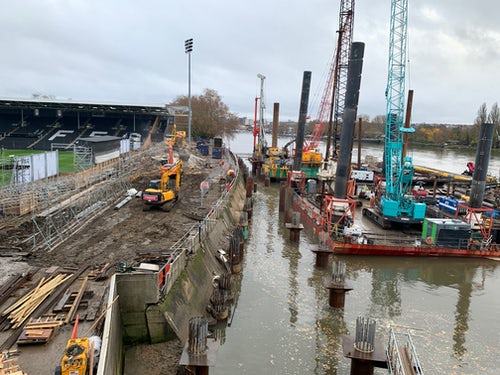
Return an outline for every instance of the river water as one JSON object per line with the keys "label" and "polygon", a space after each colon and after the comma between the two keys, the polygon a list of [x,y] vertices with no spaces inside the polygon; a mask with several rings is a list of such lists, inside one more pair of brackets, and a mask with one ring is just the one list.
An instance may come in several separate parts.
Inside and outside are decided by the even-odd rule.
{"label": "river water", "polygon": [[[499,374],[500,364],[500,263],[493,260],[434,258],[344,256],[335,258],[346,263],[346,280],[354,288],[346,296],[344,309],[331,308],[328,304],[328,292],[323,285],[324,278],[330,278],[332,267],[321,270],[314,267],[315,257],[311,250],[317,247],[314,237],[304,230],[299,243],[291,243],[279,213],[279,188],[277,184],[266,187],[259,183],[255,199],[249,238],[246,243],[243,271],[235,278],[240,292],[229,326],[215,330],[221,342],[215,366],[209,371],[215,375],[236,374],[349,374],[350,360],[343,357],[341,334],[354,335],[356,318],[361,316],[375,319],[377,323],[377,338],[385,348],[390,326],[398,332],[410,331],[426,374]],[[432,166],[458,173],[464,171],[466,162],[474,159],[474,154],[462,154],[444,149],[437,151],[413,151],[414,163],[422,166],[430,161]],[[249,135],[242,135],[229,143],[235,153],[250,153],[253,141]],[[371,147],[362,153],[377,156],[382,156],[381,147]],[[499,171],[499,161],[491,160],[489,169]],[[387,374],[386,370],[376,369],[374,374]]]}

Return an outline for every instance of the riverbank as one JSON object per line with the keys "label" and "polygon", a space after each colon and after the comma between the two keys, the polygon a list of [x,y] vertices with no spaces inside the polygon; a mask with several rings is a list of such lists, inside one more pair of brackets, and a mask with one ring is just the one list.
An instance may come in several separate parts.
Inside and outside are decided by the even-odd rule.
{"label": "riverbank", "polygon": [[168,323],[167,342],[152,344],[137,344],[126,347],[124,375],[141,374],[182,374],[184,366],[179,365],[181,354],[188,337],[188,323],[191,318],[201,316],[213,320],[207,310],[210,298],[214,289],[213,280],[216,275],[222,275],[228,272],[228,265],[220,261],[220,249],[228,252],[229,244],[232,230],[238,225],[245,201],[245,186],[243,173],[238,173],[237,177],[230,190],[214,209],[216,213],[211,218],[212,223],[202,242],[195,244],[193,253],[188,255],[186,266],[171,289],[157,307]]}
{"label": "riverbank", "polygon": [[[93,278],[99,276],[99,282],[88,281],[86,290],[93,295],[93,299],[86,299],[79,312],[81,335],[92,325],[97,316],[108,304],[107,293],[97,292],[104,288],[114,271],[130,272],[138,260],[152,254],[168,252],[170,247],[192,227],[198,224],[198,218],[208,215],[227,187],[226,183],[221,184],[230,165],[194,153],[188,156],[180,150],[174,156],[184,158],[184,174],[182,182],[182,199],[168,212],[156,211],[143,211],[143,204],[139,198],[134,198],[119,209],[114,206],[122,199],[129,188],[142,189],[150,178],[154,178],[160,174],[160,161],[167,153],[166,145],[158,144],[144,152],[135,153],[128,159],[116,164],[121,169],[110,177],[96,179],[99,183],[85,194],[72,194],[73,199],[65,201],[65,205],[53,201],[52,210],[42,217],[37,210],[21,218],[13,218],[18,225],[10,225],[8,220],[1,222],[0,237],[5,251],[11,249],[16,252],[8,257],[3,257],[1,262],[5,280],[18,274],[30,272],[33,276],[26,288],[33,287],[44,277],[59,273],[76,274],[82,270],[88,270],[81,278],[76,277],[71,290],[80,288],[83,278],[88,274]],[[23,370],[29,373],[52,373],[62,357],[66,343],[71,334],[72,324],[66,324],[61,327],[46,346],[24,346],[18,362]],[[55,221],[49,213],[64,215],[69,222],[68,214],[80,207],[97,209],[86,217],[74,215],[78,222],[72,224],[70,228],[81,225],[73,236],[69,230],[61,237],[57,231],[51,232],[53,242],[57,240],[57,246],[47,249],[38,247],[32,251],[33,241],[29,241],[35,218],[40,232],[54,230],[46,225]],[[2,343],[13,342],[15,347],[14,331],[7,330],[1,334]],[[63,176],[60,180],[48,181],[58,187],[63,180],[82,181],[75,176]],[[207,182],[209,187],[201,200],[200,187],[201,182]],[[11,304],[16,293],[23,295],[20,289],[2,305],[2,310]],[[102,321],[96,325],[95,331],[102,329]],[[50,196],[62,200],[64,194]],[[118,298],[116,305],[127,302]],[[43,312],[51,313],[52,305]],[[33,190],[34,195],[44,190]],[[92,198],[96,203],[89,203]],[[178,363],[179,357],[173,361]]]}

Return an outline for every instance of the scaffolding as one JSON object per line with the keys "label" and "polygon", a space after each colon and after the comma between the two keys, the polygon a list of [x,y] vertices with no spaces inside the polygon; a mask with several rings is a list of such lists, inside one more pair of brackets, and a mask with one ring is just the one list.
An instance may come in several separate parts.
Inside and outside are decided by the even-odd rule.
{"label": "scaffolding", "polygon": [[16,184],[23,184],[27,183],[31,181],[30,166],[30,162],[29,157],[14,157],[13,160],[12,176],[10,182],[11,185]]}
{"label": "scaffolding", "polygon": [[90,147],[78,146],[74,145],[73,149],[74,161],[75,171],[84,171],[89,169],[93,167],[93,157],[92,148]]}
{"label": "scaffolding", "polygon": [[0,228],[8,226],[16,228],[23,224],[24,230],[19,242],[31,245],[32,251],[53,249],[97,216],[114,201],[124,194],[131,186],[132,177],[159,151],[155,145],[148,149],[137,153],[129,153],[86,170],[68,175],[54,177],[30,183],[19,185],[7,185],[0,189],[0,205],[1,215]]}
{"label": "scaffolding", "polygon": [[2,149],[0,152],[0,188],[3,186],[8,185],[10,182],[12,173],[13,165],[13,158],[5,155],[5,151]]}

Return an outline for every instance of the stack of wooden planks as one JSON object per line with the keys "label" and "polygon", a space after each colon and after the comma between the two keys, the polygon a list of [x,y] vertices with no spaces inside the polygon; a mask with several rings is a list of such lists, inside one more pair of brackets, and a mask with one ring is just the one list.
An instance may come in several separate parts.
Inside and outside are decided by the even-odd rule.
{"label": "stack of wooden planks", "polygon": [[2,315],[6,316],[14,329],[21,327],[24,323],[36,309],[59,285],[63,283],[71,277],[71,275],[59,274],[47,279],[45,277],[41,279],[37,286],[13,304],[3,311]]}
{"label": "stack of wooden planks", "polygon": [[18,352],[15,350],[11,350],[9,351],[5,351],[0,353],[0,375],[28,375],[22,371],[17,363],[17,358]]}

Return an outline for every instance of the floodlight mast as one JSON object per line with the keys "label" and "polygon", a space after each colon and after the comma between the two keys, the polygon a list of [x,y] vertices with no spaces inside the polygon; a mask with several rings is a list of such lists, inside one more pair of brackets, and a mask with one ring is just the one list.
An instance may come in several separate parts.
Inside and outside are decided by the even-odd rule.
{"label": "floodlight mast", "polygon": [[191,53],[193,50],[193,38],[192,38],[185,40],[185,52],[188,56],[188,148],[192,147],[191,146],[191,135],[192,119],[191,96]]}

